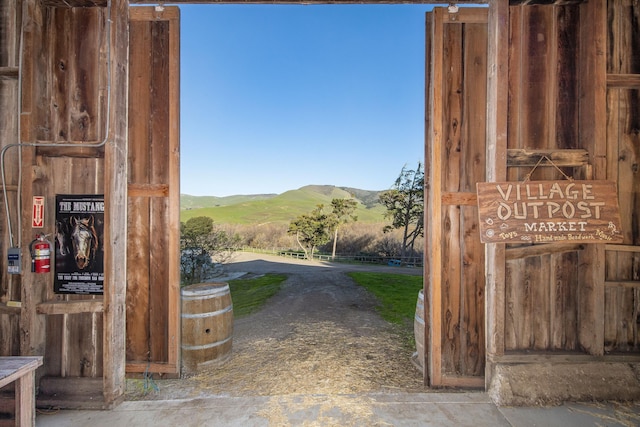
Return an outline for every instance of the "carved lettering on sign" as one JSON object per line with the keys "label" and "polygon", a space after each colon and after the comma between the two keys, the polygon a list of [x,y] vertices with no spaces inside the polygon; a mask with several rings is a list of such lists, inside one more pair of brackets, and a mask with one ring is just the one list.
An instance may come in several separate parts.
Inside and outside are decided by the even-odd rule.
{"label": "carved lettering on sign", "polygon": [[550,242],[621,243],[623,238],[621,231],[616,184],[610,181],[538,181],[528,182],[477,183],[481,241],[485,243]]}

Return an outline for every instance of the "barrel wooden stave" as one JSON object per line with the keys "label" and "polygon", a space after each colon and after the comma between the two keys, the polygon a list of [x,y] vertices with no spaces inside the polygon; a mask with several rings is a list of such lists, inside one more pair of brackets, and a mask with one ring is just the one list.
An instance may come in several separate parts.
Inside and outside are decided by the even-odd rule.
{"label": "barrel wooden stave", "polygon": [[224,361],[231,354],[233,330],[233,306],[229,287],[227,283],[202,283],[185,287],[181,289],[182,305],[182,366],[185,373],[195,373],[199,368],[211,363]]}

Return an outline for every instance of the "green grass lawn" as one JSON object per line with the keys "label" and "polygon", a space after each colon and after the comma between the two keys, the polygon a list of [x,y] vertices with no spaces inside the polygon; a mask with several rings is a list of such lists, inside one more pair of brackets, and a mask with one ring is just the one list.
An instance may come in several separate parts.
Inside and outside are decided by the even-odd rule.
{"label": "green grass lawn", "polygon": [[232,299],[234,315],[236,318],[248,315],[258,309],[271,297],[279,291],[282,283],[288,277],[284,274],[267,274],[259,277],[246,279],[238,279],[229,281],[229,285]]}
{"label": "green grass lawn", "polygon": [[409,324],[413,325],[419,290],[423,288],[423,278],[420,276],[413,276],[396,274],[380,273],[358,272],[352,272],[347,274],[355,281],[377,297],[380,303],[377,309],[381,316],[390,323],[403,326]]}

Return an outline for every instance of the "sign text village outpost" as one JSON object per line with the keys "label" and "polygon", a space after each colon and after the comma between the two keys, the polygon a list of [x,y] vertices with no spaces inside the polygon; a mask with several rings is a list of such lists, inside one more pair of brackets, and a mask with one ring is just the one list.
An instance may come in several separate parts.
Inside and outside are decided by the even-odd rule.
{"label": "sign text village outpost", "polygon": [[545,181],[477,183],[477,189],[481,242],[486,243],[539,243],[568,242],[597,243],[621,243],[623,238],[621,230],[616,185],[610,181],[586,181]]}

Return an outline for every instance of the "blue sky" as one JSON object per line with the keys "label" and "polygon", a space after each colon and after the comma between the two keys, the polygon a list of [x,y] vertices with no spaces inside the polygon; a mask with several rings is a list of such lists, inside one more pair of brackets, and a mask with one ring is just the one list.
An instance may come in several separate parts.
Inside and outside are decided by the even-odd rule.
{"label": "blue sky", "polygon": [[219,196],[246,194],[279,193],[311,184],[344,186],[370,190],[390,189],[405,164],[414,169],[423,158],[424,111],[424,14],[431,5],[185,5],[181,8],[181,194]]}

